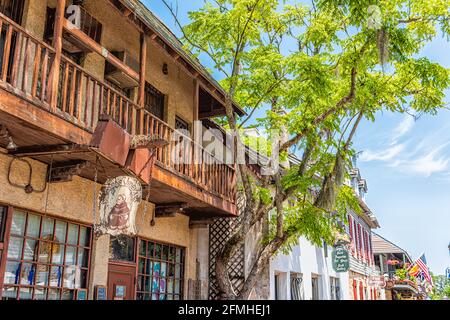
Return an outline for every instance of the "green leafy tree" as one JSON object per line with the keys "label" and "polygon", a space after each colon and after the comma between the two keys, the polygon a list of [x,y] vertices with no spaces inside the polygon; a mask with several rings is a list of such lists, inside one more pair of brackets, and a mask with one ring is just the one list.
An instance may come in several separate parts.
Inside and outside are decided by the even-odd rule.
{"label": "green leafy tree", "polygon": [[450,280],[445,277],[446,276],[440,275],[436,276],[432,275],[434,284],[433,289],[433,290],[430,296],[432,300],[437,300],[450,299]]}
{"label": "green leafy tree", "polygon": [[[252,122],[267,130],[271,146],[278,149],[270,155],[271,163],[285,159],[288,152],[299,153],[300,162],[257,180],[245,164],[238,164],[239,176],[246,201],[241,213],[244,221],[216,258],[217,281],[224,299],[246,299],[276,253],[295,243],[303,235],[314,243],[333,242],[338,220],[344,221],[348,207],[357,210],[358,204],[352,190],[343,184],[349,159],[353,155],[352,140],[363,118],[374,120],[376,113],[381,110],[418,115],[425,113],[434,114],[446,105],[444,90],[450,86],[449,70],[419,55],[424,46],[442,33],[447,41],[450,35],[450,0],[317,0],[297,2],[293,5],[279,0],[208,0],[200,10],[189,13],[190,23],[184,26],[179,23],[175,8],[166,0],[162,0],[174,16],[184,36],[183,41],[194,55],[205,54],[224,77],[221,83],[226,90],[226,122],[238,147],[243,143],[238,131]],[[242,289],[238,292],[233,288],[227,268],[229,260],[245,241],[246,234],[259,223],[265,226],[265,238],[256,254],[256,258]],[[244,107],[249,115],[241,120],[237,118],[232,107],[234,100]],[[255,119],[255,112],[259,109],[266,110],[266,117]],[[275,158],[281,153],[281,160]]]}

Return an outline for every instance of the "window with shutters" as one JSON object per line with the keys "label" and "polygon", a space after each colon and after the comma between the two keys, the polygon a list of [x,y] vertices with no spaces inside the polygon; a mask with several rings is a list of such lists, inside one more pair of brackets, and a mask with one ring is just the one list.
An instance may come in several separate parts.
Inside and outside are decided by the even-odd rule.
{"label": "window with shutters", "polygon": [[164,111],[165,99],[165,95],[150,84],[146,82],[145,91],[145,109],[161,120],[164,120]]}
{"label": "window with shutters", "polygon": [[348,217],[349,225],[349,232],[351,244],[351,252],[354,253],[354,245],[355,247],[354,240],[355,242],[354,234],[353,223],[353,219],[350,214]]}
{"label": "window with shutters", "polygon": [[303,276],[302,274],[292,273],[291,276],[291,300],[304,300],[304,293],[303,280]]}
{"label": "window with shutters", "polygon": [[355,220],[355,237],[356,253],[355,257],[359,257],[360,251],[360,234],[359,225],[358,225]]}
{"label": "window with shutters", "polygon": [[360,224],[358,224],[358,239],[359,247],[358,251],[359,257],[361,260],[363,256],[363,250],[362,233],[362,228]]}
{"label": "window with shutters", "polygon": [[365,231],[365,248],[366,260],[368,264],[370,260],[370,256],[369,241],[369,235],[367,231]]}

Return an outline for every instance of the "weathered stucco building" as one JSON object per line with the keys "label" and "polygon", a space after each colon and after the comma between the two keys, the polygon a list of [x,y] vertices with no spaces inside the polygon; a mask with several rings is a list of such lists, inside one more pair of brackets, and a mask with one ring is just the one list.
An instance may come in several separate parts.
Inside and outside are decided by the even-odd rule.
{"label": "weathered stucco building", "polygon": [[[198,62],[183,50],[180,41],[138,0],[0,0],[0,299],[138,299],[151,300],[208,298],[209,233],[208,225],[213,217],[236,217],[236,176],[234,166],[224,163],[190,139],[208,118],[224,114],[225,93]],[[103,185],[112,178],[129,176],[140,182],[143,191],[135,217],[135,234],[113,236],[106,232],[96,232],[102,218],[98,201]],[[148,137],[145,143],[136,141],[135,137]],[[184,134],[174,135],[176,129],[183,130]],[[236,105],[236,113],[243,114]]]}

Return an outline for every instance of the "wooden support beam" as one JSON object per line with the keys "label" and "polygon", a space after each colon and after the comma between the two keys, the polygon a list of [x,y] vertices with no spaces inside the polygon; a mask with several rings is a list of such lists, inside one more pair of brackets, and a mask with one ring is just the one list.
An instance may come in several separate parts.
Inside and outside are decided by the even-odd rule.
{"label": "wooden support beam", "polygon": [[196,121],[199,119],[199,87],[198,80],[194,78],[193,83],[193,120]]}
{"label": "wooden support beam", "polygon": [[78,29],[70,22],[65,18],[63,22],[64,29],[76,38],[93,51],[102,56],[109,62],[128,75],[135,80],[138,81],[140,80],[140,75],[135,71],[131,68],[125,64],[106,49],[88,36],[82,31]]}
{"label": "wooden support beam", "polygon": [[155,216],[160,218],[165,217],[175,217],[178,213],[182,214],[185,208],[186,209],[188,204],[184,203],[170,203],[168,204],[156,205],[155,210]]}
{"label": "wooden support beam", "polygon": [[89,147],[85,145],[71,144],[62,144],[58,145],[43,145],[35,146],[21,147],[14,151],[8,153],[17,157],[31,157],[49,155],[60,154],[64,154],[76,152],[85,152],[89,151]]}
{"label": "wooden support beam", "polygon": [[[83,169],[89,166],[89,161],[71,161],[64,163],[60,163],[52,165],[52,169],[51,172],[48,172],[49,178],[50,183],[54,183],[67,182],[72,181],[74,175],[80,175]],[[48,171],[50,171],[50,167],[48,167]]]}
{"label": "wooden support beam", "polygon": [[52,110],[56,110],[57,99],[58,93],[59,75],[62,53],[62,47],[63,43],[62,41],[64,16],[65,10],[66,0],[57,0],[56,12],[55,19],[53,39],[53,46],[55,51],[55,55],[52,68],[51,75],[52,79],[51,88],[51,94],[50,105]]}
{"label": "wooden support beam", "polygon": [[140,71],[139,88],[138,103],[141,108],[145,108],[145,93],[146,77],[146,73],[147,51],[147,37],[146,35],[142,33],[141,35],[140,42]]}
{"label": "wooden support beam", "polygon": [[209,227],[209,225],[214,223],[214,219],[192,219],[191,217],[189,224],[190,229],[204,229]]}

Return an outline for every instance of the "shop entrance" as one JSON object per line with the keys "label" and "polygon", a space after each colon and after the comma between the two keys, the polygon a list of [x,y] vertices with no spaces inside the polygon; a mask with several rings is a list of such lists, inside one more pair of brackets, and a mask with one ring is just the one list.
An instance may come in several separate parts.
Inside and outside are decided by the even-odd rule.
{"label": "shop entrance", "polygon": [[133,265],[130,266],[111,263],[110,262],[108,272],[108,300],[135,300],[135,281],[136,267]]}
{"label": "shop entrance", "polygon": [[110,260],[108,272],[108,300],[134,300],[136,291],[136,237],[119,236],[115,237],[111,236],[110,243]]}

